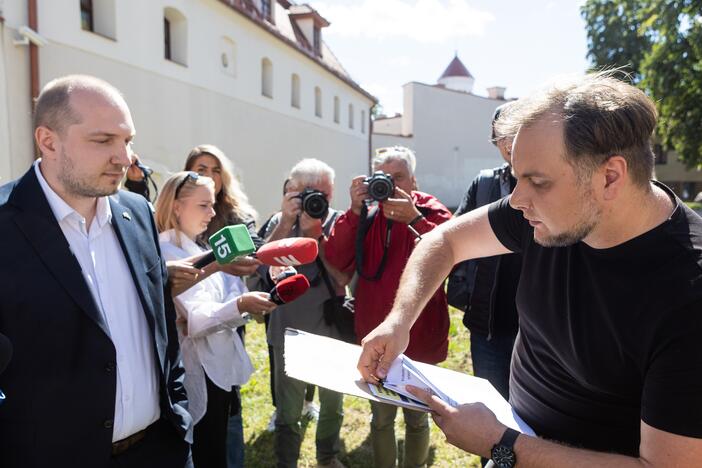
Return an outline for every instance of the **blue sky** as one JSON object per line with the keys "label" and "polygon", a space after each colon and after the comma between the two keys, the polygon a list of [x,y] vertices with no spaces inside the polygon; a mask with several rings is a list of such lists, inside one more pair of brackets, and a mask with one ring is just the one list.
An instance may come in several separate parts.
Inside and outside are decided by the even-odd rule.
{"label": "blue sky", "polygon": [[410,81],[434,84],[456,52],[476,80],[473,93],[486,96],[486,87],[505,85],[507,97],[520,97],[555,75],[581,73],[588,67],[584,22],[578,13],[582,0],[309,0],[310,4],[332,24],[323,31],[324,39],[354,79],[367,90],[380,99],[386,114],[402,111],[402,85]]}

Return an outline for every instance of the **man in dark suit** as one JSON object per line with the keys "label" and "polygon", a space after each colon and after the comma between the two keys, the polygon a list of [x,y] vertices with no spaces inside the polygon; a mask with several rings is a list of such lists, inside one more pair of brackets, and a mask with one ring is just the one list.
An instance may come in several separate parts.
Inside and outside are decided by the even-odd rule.
{"label": "man in dark suit", "polygon": [[129,109],[119,92],[106,82],[88,76],[70,76],[51,81],[40,93],[35,112],[35,140],[42,156],[24,176],[0,188],[0,333],[7,335],[14,347],[13,359],[0,378],[0,386],[8,397],[0,410],[0,467],[190,467],[191,422],[182,381],[183,374],[175,326],[175,313],[166,282],[166,270],[160,255],[157,233],[149,205],[143,197],[117,190],[130,163],[131,142],[135,132]]}

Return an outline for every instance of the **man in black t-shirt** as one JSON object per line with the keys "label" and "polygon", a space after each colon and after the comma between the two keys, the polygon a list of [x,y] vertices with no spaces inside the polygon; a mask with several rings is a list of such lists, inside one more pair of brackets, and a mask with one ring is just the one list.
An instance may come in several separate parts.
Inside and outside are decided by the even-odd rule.
{"label": "man in black t-shirt", "polygon": [[652,181],[653,159],[649,141],[656,122],[655,106],[641,91],[603,72],[551,87],[520,102],[498,121],[516,133],[511,163],[518,182],[511,196],[448,222],[425,236],[416,248],[403,275],[391,315],[364,339],[359,369],[367,381],[385,377],[390,364],[407,344],[408,331],[426,300],[455,263],[468,259],[513,252],[522,253],[523,265],[517,296],[520,327],[512,362],[509,402],[539,437],[513,433],[481,403],[450,407],[437,398],[417,389],[416,395],[430,404],[434,418],[450,442],[467,451],[492,458],[498,467],[629,466],[701,466],[702,450],[702,219],[685,206],[667,187]]}

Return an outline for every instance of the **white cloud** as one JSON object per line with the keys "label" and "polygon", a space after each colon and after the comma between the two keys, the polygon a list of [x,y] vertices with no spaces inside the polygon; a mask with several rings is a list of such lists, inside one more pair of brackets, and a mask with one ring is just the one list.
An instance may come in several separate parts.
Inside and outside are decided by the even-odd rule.
{"label": "white cloud", "polygon": [[495,19],[493,14],[470,6],[467,0],[362,0],[351,4],[342,5],[319,2],[314,2],[313,6],[333,24],[324,32],[326,34],[350,37],[362,37],[375,39],[394,38],[403,38],[425,43],[440,43],[449,39],[483,35],[488,24]]}

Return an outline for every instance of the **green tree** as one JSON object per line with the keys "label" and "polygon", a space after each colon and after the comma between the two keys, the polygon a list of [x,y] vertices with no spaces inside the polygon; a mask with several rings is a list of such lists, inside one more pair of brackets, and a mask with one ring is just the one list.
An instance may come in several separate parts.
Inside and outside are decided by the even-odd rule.
{"label": "green tree", "polygon": [[702,0],[587,0],[580,11],[587,24],[589,56],[594,68],[611,67],[622,67],[631,73],[632,81],[644,90],[656,103],[660,117],[657,132],[665,146],[674,149],[683,161],[690,167],[702,165]]}

